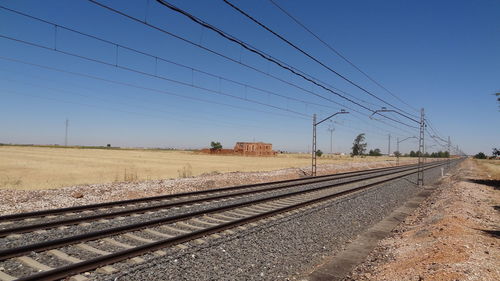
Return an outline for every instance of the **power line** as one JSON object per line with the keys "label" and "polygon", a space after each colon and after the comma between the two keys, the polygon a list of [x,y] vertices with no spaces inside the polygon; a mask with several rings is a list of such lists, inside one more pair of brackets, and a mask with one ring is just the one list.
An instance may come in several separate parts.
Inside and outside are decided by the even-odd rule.
{"label": "power line", "polygon": [[[292,117],[304,120],[309,120],[309,119],[291,115],[286,115],[278,113],[246,108],[244,107],[222,103],[181,95],[166,91],[135,85],[130,83],[117,81],[91,75],[69,71],[47,66],[36,64],[15,59],[2,57],[0,55],[0,59],[48,70],[95,80],[139,89],[183,98],[198,101],[220,105],[241,109],[266,113],[269,114],[280,115],[288,117]],[[20,93],[15,93],[23,95],[52,100],[60,102],[74,104],[82,106],[96,107],[98,108],[143,116],[164,119],[161,117],[154,115],[128,111],[120,110],[112,108],[100,107],[92,105],[66,101],[52,98],[47,98]],[[171,112],[140,106],[136,104],[132,105],[119,101],[113,100],[113,104],[121,104],[127,106],[131,106],[135,108],[141,108],[145,109],[149,112],[152,110],[164,113],[171,114]],[[354,132],[361,131],[366,131],[373,134],[384,136],[378,132],[360,128],[352,125],[348,126],[340,123],[339,125]],[[91,97],[86,95],[44,86],[44,88],[54,91],[78,95],[84,97]],[[367,122],[354,114],[350,114],[369,126],[381,129],[381,128]],[[232,127],[236,124],[225,122]],[[111,101],[103,98],[97,98],[106,101]],[[395,127],[394,128],[406,131],[401,128]],[[9,79],[3,78],[4,80],[13,81]],[[385,124],[390,126],[392,124]],[[38,87],[40,85],[34,85]],[[382,129],[391,132],[389,130]]]}
{"label": "power line", "polygon": [[3,38],[14,41],[37,47],[51,51],[57,52],[68,55],[98,63],[113,67],[156,78],[171,82],[177,83],[182,85],[207,91],[216,94],[221,95],[248,102],[254,103],[265,106],[273,108],[303,116],[308,117],[308,115],[300,112],[261,102],[244,98],[226,93],[214,90],[184,82],[172,79],[162,76],[150,74],[146,72],[137,70],[132,68],[126,67],[116,64],[114,64],[103,61],[64,51],[58,49],[54,49],[38,44],[19,39],[18,39],[3,35],[0,35],[1,38]]}
{"label": "power line", "polygon": [[[102,110],[113,111],[129,114],[138,115],[146,117],[159,119],[164,120],[176,120],[180,122],[193,121],[197,123],[213,124],[214,123],[205,122],[210,119],[205,118],[201,120],[187,117],[179,117],[178,114],[173,114],[166,118],[164,116],[154,115],[149,113],[145,113],[114,108],[110,107],[100,106],[92,104],[78,102],[61,99],[50,97],[46,97],[23,93],[16,91],[9,90],[5,90],[0,93],[5,93],[9,94],[20,95],[41,99],[54,101],[69,104],[88,107],[97,108]],[[232,128],[241,128],[243,124],[233,123],[225,121],[216,120],[218,125],[227,127]],[[245,124],[244,126],[248,127],[252,127],[262,129],[270,131],[276,131],[276,128],[266,128],[262,126],[254,126]],[[143,107],[142,108],[148,109],[148,112],[153,110],[164,113],[171,114],[171,112]],[[128,105],[137,108],[141,108],[141,106],[133,105]],[[296,133],[296,131],[290,131],[282,130],[291,133]],[[125,103],[120,103],[125,105]]]}
{"label": "power line", "polygon": [[418,113],[418,110],[403,100],[395,94],[389,90],[380,83],[374,79],[359,67],[356,65],[345,56],[337,50],[332,46],[323,40],[316,34],[310,29],[302,23],[295,17],[279,5],[273,0],[269,0],[272,4],[280,10],[295,22],[329,49],[346,62],[362,74],[371,81],[377,85],[399,101]]}
{"label": "power line", "polygon": [[[55,30],[59,29],[63,29],[109,44],[116,46],[116,49],[121,48],[135,52],[142,55],[148,56],[156,60],[154,62],[162,61],[182,67],[223,80],[260,91],[287,99],[297,101],[305,104],[328,107],[324,105],[290,97],[257,87],[237,81],[198,69],[163,58],[123,45],[85,33],[42,19],[5,7],[0,6],[0,8],[7,10],[20,15],[40,21],[55,27]],[[26,41],[18,40],[14,38],[4,36],[4,38],[32,45],[43,48],[60,52],[67,55],[71,55],[101,63],[111,66],[113,66],[136,72],[143,74],[150,75],[144,72],[118,66],[118,61],[115,61],[114,65],[109,63],[67,52],[57,49],[57,45],[55,42],[53,48],[48,48],[48,47],[36,44],[32,44]],[[316,96],[327,100],[340,106],[344,106],[343,105],[320,95],[289,82],[268,74],[268,75],[283,82]],[[194,87],[193,85],[184,83],[177,80],[169,79],[169,81],[184,84],[182,85]],[[212,91],[212,90],[204,88],[200,89]]]}
{"label": "power line", "polygon": [[[165,1],[161,0],[156,0],[167,7],[172,10],[185,16],[196,23],[217,33],[221,36],[235,43],[269,61],[312,83],[336,95],[369,111],[373,112],[375,111],[363,105],[332,90],[318,82],[292,67],[259,50],[229,34],[211,25],[189,13]],[[407,126],[414,127],[395,119],[385,116],[384,117]],[[88,1],[95,2],[94,0],[90,0]]]}
{"label": "power line", "polygon": [[[113,8],[93,0],[87,0],[90,2],[114,13],[118,14],[131,20],[149,27],[186,43],[218,56],[232,62],[243,66],[256,72],[261,74],[272,78],[283,83],[291,86],[315,96],[339,105],[343,107],[343,105],[330,99],[306,89],[300,86],[285,80],[279,77],[242,62],[195,42],[164,29],[148,23],[148,22],[142,20],[131,16]],[[334,89],[362,102],[369,103],[369,102],[362,100],[351,95],[341,90],[335,88]],[[321,80],[315,79],[319,81]]]}
{"label": "power line", "polygon": [[[225,96],[273,108],[289,112],[306,117],[310,116],[303,113],[273,105],[229,94],[221,91],[217,91],[203,87],[173,79],[162,76],[156,74],[152,74],[142,71],[120,65],[117,60],[114,64],[105,61],[92,58],[62,50],[57,48],[56,43],[53,48],[45,46],[35,43],[3,35],[0,34],[0,37],[10,40],[26,44],[40,48],[61,53],[67,55],[114,67],[122,69],[144,75],[172,82],[186,86],[203,90],[216,94]],[[119,47],[123,47],[129,50],[135,51],[142,54],[171,63],[169,61],[147,53],[136,50],[119,44],[74,30],[48,21],[29,15],[10,9],[0,6],[2,8],[45,23],[61,28],[108,43]],[[290,99],[295,99],[281,95],[280,95],[282,97]],[[311,104],[310,102],[298,100],[302,102]],[[274,93],[268,90],[268,94]],[[194,70],[194,68],[187,67]],[[209,72],[202,72],[207,74]],[[256,89],[256,87],[251,87]]]}
{"label": "power line", "polygon": [[[320,87],[340,97],[365,109],[373,113],[373,110],[340,94],[308,77],[307,76],[269,56],[255,49],[250,46],[235,39],[214,27],[211,28],[222,36],[238,44],[244,48],[249,50],[287,70]],[[96,1],[92,0],[87,0],[90,2],[135,21],[148,26],[154,29],[174,37],[192,45],[203,49],[232,61],[237,62],[236,60],[205,47],[197,43],[191,41],[158,27],[126,14]],[[415,126],[411,126],[396,119],[382,115],[384,117],[390,120],[412,128],[416,128]],[[268,75],[264,72],[253,67],[247,66],[261,73]],[[327,98],[312,92],[315,95],[328,100]],[[202,26],[206,25],[212,27],[209,25],[200,20]],[[199,20],[193,16],[189,15],[194,19]],[[284,82],[289,84],[289,82]]]}
{"label": "power line", "polygon": [[[4,58],[4,59],[17,62],[52,70],[71,74],[99,80],[111,83],[123,85],[140,89],[151,91],[174,96],[205,102],[227,106],[230,106],[236,108],[240,108],[248,110],[267,113],[271,114],[287,116],[283,114],[272,112],[263,111],[254,109],[250,109],[241,107],[213,101],[190,97],[169,92],[135,85],[128,83],[120,82],[107,79],[86,74],[72,72],[45,66],[35,64],[8,58]],[[389,126],[393,127],[399,130],[403,130],[402,128],[396,127],[391,124],[388,124],[380,120],[376,120]],[[352,109],[353,111],[365,116],[369,116],[365,114],[356,110]],[[331,99],[325,98],[333,103],[337,103]],[[56,25],[52,23],[42,20],[46,23]],[[114,44],[113,42],[105,40],[110,44]],[[43,46],[37,46],[43,48],[47,49],[47,47]],[[152,55],[142,52],[143,54],[152,56]],[[126,69],[132,71],[137,72],[137,71],[130,69]],[[141,72],[139,73],[148,75],[149,74]],[[59,26],[59,28],[65,28],[67,27]],[[206,90],[211,91],[210,89],[201,88]],[[100,38],[94,37],[95,39],[100,40]],[[188,84],[191,88],[194,85]],[[79,33],[86,36],[88,34]],[[74,55],[80,58],[82,57],[78,55]],[[184,65],[180,65],[188,68],[190,68]],[[123,46],[124,49],[129,47]],[[74,30],[70,31],[79,32]],[[319,104],[314,104],[315,105],[319,106]],[[110,63],[104,63],[108,65]],[[91,34],[87,36],[92,36]],[[174,62],[166,61],[172,63]],[[206,74],[211,74],[210,72]],[[305,119],[304,117],[300,119]],[[233,80],[234,82],[239,83]],[[302,90],[309,91],[304,89]],[[110,65],[113,66],[117,65]]]}
{"label": "power line", "polygon": [[[150,90],[163,93],[190,99],[199,100],[204,102],[208,102],[216,104],[220,104],[228,106],[232,106],[231,105],[219,103],[216,102],[199,99],[188,97],[186,97],[182,95],[175,94],[164,91],[159,91],[155,89],[151,89],[134,85],[132,85],[129,83],[118,82],[118,84],[134,87],[142,89]],[[88,78],[98,79],[101,80],[117,84],[117,81],[110,81],[109,79],[105,79],[93,76],[85,75],[82,75],[84,76]],[[401,130],[401,128],[395,127],[379,120],[378,121],[395,128]],[[73,73],[66,71],[62,71],[64,72],[79,75],[83,74],[79,73]],[[366,116],[369,116],[356,110],[352,110]],[[282,115],[280,114],[271,112],[267,112],[263,111],[266,113],[275,114]],[[51,70],[61,71],[60,69],[56,69],[52,68]],[[210,89],[202,88],[202,89],[210,91]],[[190,84],[186,85],[191,87],[194,86]],[[33,65],[35,64],[33,64],[25,62],[21,62]],[[40,67],[44,67],[45,66],[36,65],[36,66]],[[38,46],[40,47],[47,48],[44,46]],[[59,28],[66,28],[61,26],[60,26]],[[53,23],[47,22],[48,24],[52,24]],[[81,57],[82,56],[76,55],[77,57]],[[109,43],[113,44],[112,42],[108,41]],[[133,71],[135,71],[131,69],[127,70]],[[108,65],[110,64],[108,63],[104,63]],[[111,65],[115,67],[117,66],[115,65]],[[141,72],[141,74],[146,74],[142,72]],[[252,110],[255,111],[260,111],[258,110]],[[245,108],[243,108],[247,110],[249,109]],[[99,39],[101,38],[97,38],[95,39]],[[333,102],[335,101],[330,100]],[[85,35],[87,34],[82,34]]]}
{"label": "power line", "polygon": [[[261,74],[272,78],[276,80],[296,88],[306,93],[320,98],[351,110],[367,117],[370,116],[357,110],[353,108],[339,103],[331,99],[318,94],[310,90],[304,88],[298,85],[285,80],[278,77],[270,74],[252,66],[241,62],[218,52],[214,50],[197,43],[189,40],[159,27],[155,26],[140,19],[133,17],[113,8],[92,0],[88,0],[90,2],[117,14],[144,25],[180,40],[184,42],[221,57],[230,61],[248,68]],[[395,128],[399,128],[394,126],[377,119],[376,121],[380,122]],[[416,128],[416,127],[405,124],[404,125],[409,127]],[[383,117],[396,121],[392,118],[389,118],[385,116]],[[369,109],[371,112],[375,112],[373,110]]]}
{"label": "power line", "polygon": [[[324,68],[333,73],[345,81],[352,85],[356,87],[367,94],[388,105],[399,111],[403,112],[410,115],[413,115],[399,108],[384,100],[353,81],[337,71],[333,69],[318,59],[302,49],[290,41],[268,27],[238,7],[227,0],[223,0],[224,2],[235,10],[266,30],[280,39],[301,53],[320,65]],[[168,4],[165,0],[156,0],[164,4]]]}
{"label": "power line", "polygon": [[304,120],[310,120],[307,118],[301,117],[293,115],[283,114],[275,112],[271,112],[250,108],[229,104],[188,96],[187,96],[172,92],[137,85],[127,82],[123,82],[109,79],[87,74],[76,72],[64,70],[58,68],[37,64],[15,59],[0,56],[0,59],[14,62],[37,67],[40,68],[58,72],[91,79],[105,82],[117,85],[120,85],[129,87],[148,91],[182,98],[201,102],[213,104],[240,109],[283,116],[290,118],[290,117],[297,118]]}
{"label": "power line", "polygon": [[[311,105],[326,107],[325,105],[311,102],[283,95],[273,91],[265,89],[245,83],[237,81],[233,79],[212,73],[190,66],[183,64],[161,57],[147,53],[131,47],[127,46],[83,32],[64,26],[30,15],[8,8],[0,6],[2,8],[11,12],[33,19],[40,21],[47,24],[53,25],[60,29],[64,29],[102,42],[119,47],[121,49],[123,49],[138,53],[139,54],[150,57],[154,59],[156,64],[160,61],[191,70],[217,79],[222,80],[236,84],[241,86],[259,91],[265,93],[280,97],[285,99],[292,100],[306,104]],[[54,49],[58,49],[55,46]]]}

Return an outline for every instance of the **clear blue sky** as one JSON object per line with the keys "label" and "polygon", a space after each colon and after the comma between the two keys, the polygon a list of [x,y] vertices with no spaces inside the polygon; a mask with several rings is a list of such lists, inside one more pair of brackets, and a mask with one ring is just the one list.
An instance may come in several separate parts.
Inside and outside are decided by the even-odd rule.
{"label": "clear blue sky", "polygon": [[[0,35],[40,45],[45,49],[0,37],[0,143],[64,144],[65,118],[69,119],[69,145],[103,145],[110,143],[115,146],[196,148],[207,147],[212,140],[221,141],[224,147],[232,147],[236,141],[261,141],[273,143],[275,149],[304,152],[311,148],[311,115],[317,112],[319,119],[348,106],[369,115],[369,113],[285,71],[151,0],[119,1],[104,0],[100,2],[153,25],[188,39],[283,80],[278,80],[188,44],[143,24],[131,20],[84,0],[62,1],[0,1],[1,5],[111,42],[107,43],[7,11],[0,8]],[[500,2],[495,0],[473,1],[275,1],[376,80],[414,108],[424,107],[431,124],[444,139],[448,136],[467,153],[485,152],[490,155],[492,147],[500,147],[500,111],[493,93],[500,92]],[[340,79],[233,10],[221,0],[199,1],[175,1],[171,3],[335,88],[346,92],[371,108],[380,108],[384,104]],[[325,63],[386,101],[412,114],[419,114],[373,83],[307,33],[267,0],[235,1],[235,4]],[[377,117],[387,123],[379,122],[357,113],[335,117],[335,122],[325,122],[318,127],[319,149],[330,152],[329,126],[333,126],[334,152],[348,152],[356,135],[362,132],[366,134],[369,149],[376,148],[387,151],[388,133],[392,135],[391,150],[395,150],[396,137],[403,138],[418,134],[417,130]],[[402,153],[417,148],[416,142],[411,139],[400,144]],[[154,56],[190,67],[177,66],[154,58]],[[319,94],[334,100],[338,105],[310,94]],[[147,54],[139,54],[111,43],[136,49]],[[191,68],[211,73],[217,77],[203,74]],[[444,149],[430,146],[429,151]],[[271,92],[261,92],[253,86]]]}

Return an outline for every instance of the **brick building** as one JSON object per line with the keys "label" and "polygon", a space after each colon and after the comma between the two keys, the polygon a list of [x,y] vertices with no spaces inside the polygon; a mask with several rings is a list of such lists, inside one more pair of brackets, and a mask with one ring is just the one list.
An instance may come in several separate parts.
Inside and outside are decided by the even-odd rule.
{"label": "brick building", "polygon": [[252,156],[272,156],[276,154],[276,152],[272,150],[272,144],[268,143],[258,142],[237,142],[234,148],[234,152],[237,154]]}

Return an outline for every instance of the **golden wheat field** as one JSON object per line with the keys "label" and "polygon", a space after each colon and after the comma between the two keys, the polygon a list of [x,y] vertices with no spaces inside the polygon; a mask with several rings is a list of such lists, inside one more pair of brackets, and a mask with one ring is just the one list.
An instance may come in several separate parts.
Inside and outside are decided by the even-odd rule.
{"label": "golden wheat field", "polygon": [[[253,157],[208,155],[190,151],[106,149],[55,148],[47,147],[12,146],[0,146],[0,189],[43,189],[85,184],[176,178],[180,177],[195,176],[205,173],[217,172],[221,173],[239,171],[245,172],[254,171],[266,171],[292,167],[305,167],[310,165],[310,154],[280,154],[274,157]],[[318,159],[318,164],[331,163],[339,163],[351,161],[377,161],[386,160],[388,157],[380,157],[352,158],[348,156],[324,156]]]}

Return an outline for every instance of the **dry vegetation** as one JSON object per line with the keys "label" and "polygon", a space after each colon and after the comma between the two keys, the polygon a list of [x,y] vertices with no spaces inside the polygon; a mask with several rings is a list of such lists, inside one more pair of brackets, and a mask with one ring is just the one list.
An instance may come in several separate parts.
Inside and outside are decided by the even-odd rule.
{"label": "dry vegetation", "polygon": [[500,180],[500,160],[481,160],[475,159],[476,162],[482,169],[486,174],[487,177]]}
{"label": "dry vegetation", "polygon": [[[151,180],[195,176],[206,173],[244,172],[257,171],[267,171],[293,167],[308,167],[310,163],[310,155],[304,154],[281,154],[274,157],[252,157],[209,155],[188,151],[143,150],[55,148],[45,147],[0,146],[0,189],[43,189],[86,184]],[[385,161],[390,159],[387,157],[352,158],[348,156],[324,156],[318,159],[318,164],[336,164],[348,162]]]}
{"label": "dry vegetation", "polygon": [[413,214],[408,217],[393,231],[393,235],[381,241],[375,251],[368,257],[364,263],[356,268],[347,280],[369,281],[402,280],[424,280],[441,281],[470,280],[493,281],[500,280],[500,242],[498,238],[500,222],[497,209],[500,204],[499,181],[491,178],[500,178],[500,161],[484,160],[469,160],[461,164],[457,173],[451,177],[442,179],[438,189]]}

